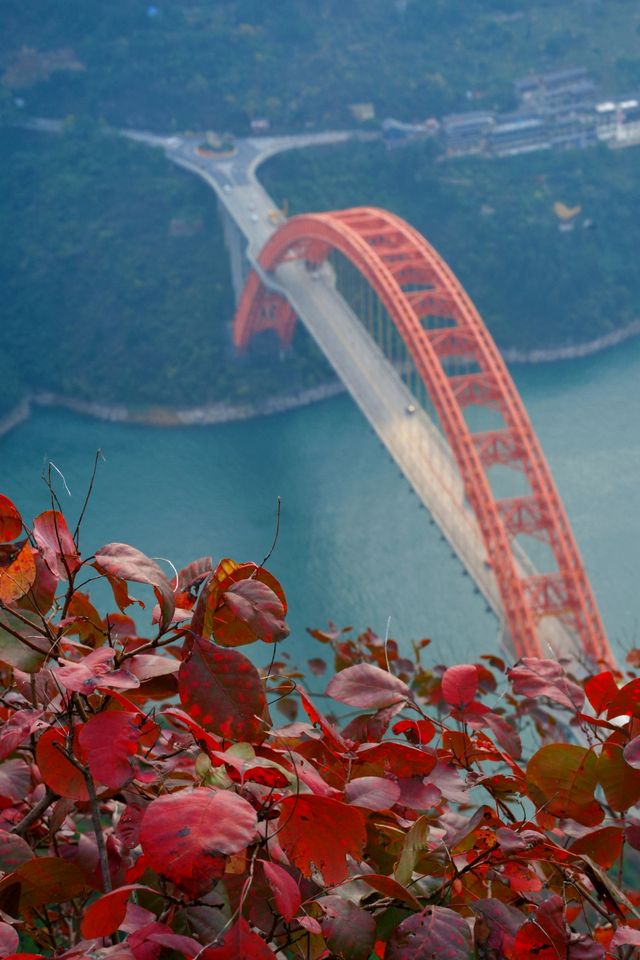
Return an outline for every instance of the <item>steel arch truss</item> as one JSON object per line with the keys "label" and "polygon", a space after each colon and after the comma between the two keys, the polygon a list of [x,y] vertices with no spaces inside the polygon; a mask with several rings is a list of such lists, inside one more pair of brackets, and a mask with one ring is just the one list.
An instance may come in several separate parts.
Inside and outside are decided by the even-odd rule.
{"label": "steel arch truss", "polygon": [[[382,209],[355,208],[342,211],[298,216],[285,222],[268,240],[259,257],[261,268],[269,275],[285,260],[304,260],[312,271],[334,250],[346,257],[375,291],[404,342],[438,416],[463,480],[466,498],[477,519],[487,554],[496,578],[511,638],[517,655],[542,655],[538,625],[548,615],[562,620],[590,659],[610,664],[614,662],[580,555],[549,469],[522,402],[505,365],[481,317],[453,272],[422,235],[400,218]],[[257,332],[274,329],[284,344],[291,341],[296,317],[288,301],[265,286],[254,270],[247,281],[234,321],[234,344],[242,350]],[[552,552],[555,570],[528,576],[514,554],[514,539],[521,534],[544,541]],[[499,499],[493,492],[487,471],[496,464],[520,470],[527,480],[528,496]],[[470,404],[488,407],[501,414],[501,429],[474,433],[466,423],[465,408]],[[470,361],[474,372],[451,375],[444,360],[459,355]],[[447,317],[447,326],[429,330],[426,319],[430,316]]]}

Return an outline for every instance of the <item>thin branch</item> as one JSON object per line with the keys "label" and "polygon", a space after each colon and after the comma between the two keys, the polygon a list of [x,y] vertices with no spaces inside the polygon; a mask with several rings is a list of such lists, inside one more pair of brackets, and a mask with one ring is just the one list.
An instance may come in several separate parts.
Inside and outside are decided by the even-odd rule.
{"label": "thin branch", "polygon": [[20,822],[12,827],[9,832],[21,836],[29,829],[31,825],[37,821],[51,804],[59,796],[47,787],[44,795],[38,802],[23,818]]}
{"label": "thin branch", "polygon": [[276,528],[272,544],[268,552],[252,576],[253,579],[264,566],[270,558],[276,546],[279,537],[281,510],[281,500],[280,496],[277,496],[276,521]]}
{"label": "thin branch", "polygon": [[105,458],[100,448],[96,451],[91,478],[83,504],[73,535],[73,539],[78,549],[79,547],[79,537],[81,525],[91,497],[97,472],[98,463],[100,459],[105,463]]}

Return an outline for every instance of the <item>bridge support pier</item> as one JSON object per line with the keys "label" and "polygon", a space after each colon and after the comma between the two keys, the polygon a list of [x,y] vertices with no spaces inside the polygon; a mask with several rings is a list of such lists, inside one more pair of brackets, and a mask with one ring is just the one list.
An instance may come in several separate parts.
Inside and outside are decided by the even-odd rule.
{"label": "bridge support pier", "polygon": [[246,255],[247,241],[244,235],[223,204],[219,202],[219,213],[222,220],[225,245],[229,253],[232,284],[234,292],[236,306],[239,304],[251,267]]}

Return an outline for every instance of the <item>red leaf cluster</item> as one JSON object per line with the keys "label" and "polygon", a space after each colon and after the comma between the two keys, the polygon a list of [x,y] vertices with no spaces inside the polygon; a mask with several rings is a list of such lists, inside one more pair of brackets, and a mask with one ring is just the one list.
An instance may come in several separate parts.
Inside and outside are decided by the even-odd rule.
{"label": "red leaf cluster", "polygon": [[[640,800],[640,677],[607,671],[577,678],[554,661],[526,658],[507,671],[497,656],[452,666],[423,663],[427,641],[416,644],[410,658],[395,640],[333,628],[311,632],[333,657],[334,672],[320,701],[296,685],[302,675],[282,657],[263,675],[239,647],[287,637],[285,593],[270,573],[257,564],[195,560],[170,580],[155,562],[128,544],[111,543],[83,559],[70,526],[54,505],[27,527],[12,501],[0,495],[0,797],[0,957],[47,956],[114,960],[302,958],[352,960],[472,960],[606,959],[627,957],[640,943],[640,897],[637,892],[640,822],[633,808]],[[157,603],[144,632],[128,614],[130,582],[152,589]],[[77,585],[96,577],[106,583],[118,609],[101,611]],[[269,710],[284,698],[288,725],[275,727]],[[330,657],[309,659],[312,684],[324,673]]]}

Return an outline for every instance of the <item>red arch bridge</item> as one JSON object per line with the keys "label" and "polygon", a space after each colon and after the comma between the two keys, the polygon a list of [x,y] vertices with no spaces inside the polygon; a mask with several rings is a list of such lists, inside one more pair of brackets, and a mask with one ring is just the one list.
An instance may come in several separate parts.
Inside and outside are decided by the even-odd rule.
{"label": "red arch bridge", "polygon": [[292,341],[297,317],[304,322],[417,492],[500,619],[516,656],[568,656],[608,664],[614,662],[586,573],[563,506],[529,418],[506,367],[475,306],[447,264],[421,234],[397,216],[378,208],[358,208],[298,216],[283,223],[267,240],[247,280],[235,316],[233,334],[236,347],[242,351],[256,334],[273,329],[284,346]]}

